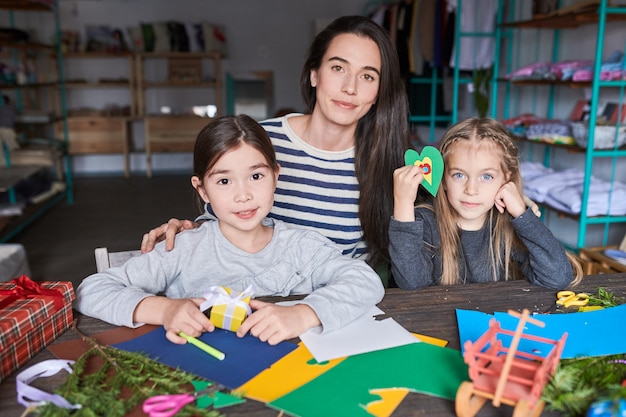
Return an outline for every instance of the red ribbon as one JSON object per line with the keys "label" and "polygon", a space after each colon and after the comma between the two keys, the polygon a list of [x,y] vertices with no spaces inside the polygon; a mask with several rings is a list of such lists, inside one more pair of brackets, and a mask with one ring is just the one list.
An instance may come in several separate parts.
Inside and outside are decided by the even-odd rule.
{"label": "red ribbon", "polygon": [[0,302],[0,309],[5,307],[20,299],[33,298],[50,297],[54,304],[54,310],[55,312],[64,307],[64,298],[61,292],[57,290],[42,288],[37,282],[33,281],[25,275],[18,277],[9,282],[15,284],[15,288],[8,290],[0,290],[0,296],[5,296]]}

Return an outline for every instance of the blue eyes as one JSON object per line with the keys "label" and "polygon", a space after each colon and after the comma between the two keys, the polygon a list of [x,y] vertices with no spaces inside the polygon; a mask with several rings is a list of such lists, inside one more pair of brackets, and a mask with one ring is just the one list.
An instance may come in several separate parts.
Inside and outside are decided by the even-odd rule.
{"label": "blue eyes", "polygon": [[[467,177],[465,174],[461,173],[455,173],[451,174],[451,178],[452,177],[454,181],[463,183],[467,181]],[[484,182],[488,182],[493,180],[494,176],[490,174],[484,173],[486,174],[482,174],[479,178],[479,181]]]}

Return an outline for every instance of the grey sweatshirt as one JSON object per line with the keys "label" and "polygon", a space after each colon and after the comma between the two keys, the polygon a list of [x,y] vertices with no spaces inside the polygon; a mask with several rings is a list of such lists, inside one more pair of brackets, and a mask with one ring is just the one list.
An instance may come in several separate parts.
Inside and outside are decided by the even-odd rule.
{"label": "grey sweatshirt", "polygon": [[[417,289],[425,286],[439,284],[442,273],[442,260],[440,248],[440,238],[436,222],[435,213],[431,210],[419,207],[415,209],[415,222],[399,222],[392,218],[389,231],[390,244],[389,248],[393,278],[400,288],[409,289]],[[519,265],[524,276],[530,283],[550,288],[559,289],[566,288],[573,279],[572,268],[563,246],[553,235],[543,222],[529,208],[525,213],[511,221],[518,236],[529,251],[513,251],[512,260]],[[461,231],[460,238],[461,242],[459,251],[460,281],[467,283],[493,281],[488,251],[490,235],[487,221],[483,228],[477,231]],[[504,280],[504,269],[499,272],[498,280]]]}
{"label": "grey sweatshirt", "polygon": [[223,236],[216,221],[207,221],[198,228],[177,234],[175,249],[167,253],[163,243],[159,243],[153,251],[130,259],[125,264],[85,278],[77,289],[75,308],[82,313],[117,325],[136,327],[142,324],[133,322],[133,312],[140,301],[146,297],[161,293],[170,298],[201,297],[209,286],[222,285],[241,292],[253,283],[256,296],[286,296],[292,294],[309,294],[300,302],[310,306],[317,314],[325,332],[336,330],[365,313],[382,299],[384,290],[379,277],[364,261],[341,255],[341,251],[334,243],[317,232],[291,227],[278,220],[265,219],[263,223],[274,228],[273,238],[262,251],[252,254],[237,248]]}

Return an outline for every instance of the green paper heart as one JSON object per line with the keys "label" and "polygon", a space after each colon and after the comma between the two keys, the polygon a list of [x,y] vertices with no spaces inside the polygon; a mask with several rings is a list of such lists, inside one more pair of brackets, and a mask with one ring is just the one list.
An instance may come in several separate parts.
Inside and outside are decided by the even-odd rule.
{"label": "green paper heart", "polygon": [[431,146],[425,146],[422,150],[421,154],[412,149],[407,150],[404,157],[406,165],[415,165],[422,166],[424,171],[424,179],[421,184],[429,193],[435,196],[439,188],[443,174],[444,166],[443,159],[438,149]]}

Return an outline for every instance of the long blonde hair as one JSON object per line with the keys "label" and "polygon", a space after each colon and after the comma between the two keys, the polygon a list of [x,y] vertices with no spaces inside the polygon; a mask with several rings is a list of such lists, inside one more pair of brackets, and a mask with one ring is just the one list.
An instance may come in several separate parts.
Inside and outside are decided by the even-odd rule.
{"label": "long blonde hair", "polygon": [[[470,141],[479,144],[490,144],[500,157],[502,170],[510,182],[514,183],[519,193],[523,196],[523,189],[518,156],[518,149],[510,133],[501,123],[489,118],[469,118],[454,125],[446,132],[440,143],[439,147],[444,163],[444,175],[449,158],[455,147],[461,141]],[[498,281],[498,271],[504,270],[505,280],[523,279],[519,266],[509,261],[514,251],[527,251],[526,247],[517,236],[510,220],[510,215],[506,212],[501,214],[494,206],[487,215],[490,236],[488,248],[493,280]],[[457,225],[457,215],[450,206],[445,192],[439,192],[434,200],[434,205],[440,237],[442,264],[441,285],[452,285],[462,283],[463,279],[460,275],[458,260],[460,256],[460,229]],[[580,264],[572,254],[566,252],[574,273],[574,279],[570,286],[576,285],[582,278],[583,273]]]}

